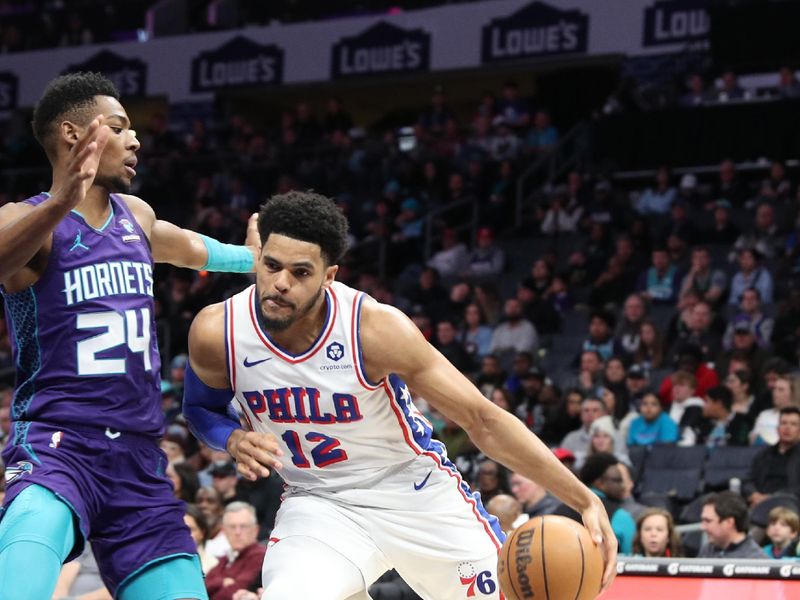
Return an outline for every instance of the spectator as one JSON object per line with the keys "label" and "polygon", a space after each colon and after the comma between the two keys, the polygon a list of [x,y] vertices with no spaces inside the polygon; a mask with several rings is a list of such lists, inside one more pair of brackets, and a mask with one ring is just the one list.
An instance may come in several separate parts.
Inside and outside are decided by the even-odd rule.
{"label": "spectator", "polygon": [[665,215],[670,209],[670,207],[676,197],[677,193],[676,189],[670,185],[671,181],[671,173],[668,167],[662,166],[657,170],[655,178],[655,187],[647,188],[639,197],[634,206],[636,212],[644,216],[658,216]]}
{"label": "spectator", "polygon": [[427,266],[435,269],[445,281],[456,277],[463,272],[466,267],[469,254],[465,244],[459,240],[456,231],[451,228],[445,228],[442,232],[441,249],[432,256],[427,262]]}
{"label": "spectator", "polygon": [[707,447],[712,448],[723,446],[747,446],[749,442],[748,436],[753,424],[749,416],[741,413],[733,412],[733,396],[730,390],[724,386],[717,386],[707,391],[704,401],[703,415],[705,419],[702,436]]}
{"label": "spectator", "polygon": [[523,317],[521,303],[515,298],[511,298],[506,301],[504,312],[506,318],[504,322],[497,326],[493,333],[490,348],[490,353],[497,354],[515,352],[526,352],[535,353],[538,347],[538,338],[536,330],[532,323]]}
{"label": "spectator", "polygon": [[711,262],[711,255],[709,249],[703,245],[692,249],[691,267],[681,284],[681,297],[690,290],[694,291],[700,298],[712,307],[717,306],[724,300],[724,295],[727,289],[727,275],[720,269],[713,269]]}
{"label": "spectator", "polygon": [[242,589],[255,591],[261,583],[261,569],[267,547],[257,543],[258,526],[254,507],[244,502],[233,502],[226,507],[223,517],[223,528],[230,543],[231,549],[227,555],[220,557],[219,563],[206,574],[206,584],[210,600],[232,600],[235,593]]}
{"label": "spectator", "polygon": [[626,371],[624,361],[619,356],[614,356],[609,359],[606,364],[604,378],[604,385],[615,397],[617,404],[615,411],[610,411],[612,415],[615,419],[620,420],[628,413],[631,407],[629,399],[629,395],[626,383]]}
{"label": "spectator", "polygon": [[691,446],[697,442],[698,434],[702,426],[704,402],[701,397],[695,395],[696,387],[696,377],[690,373],[683,371],[678,371],[672,375],[672,403],[669,416],[678,425],[679,431],[678,446]]}
{"label": "spectator", "polygon": [[[701,397],[705,395],[706,391],[712,387],[719,385],[719,380],[715,371],[702,361],[702,350],[694,344],[685,344],[678,352],[678,358],[676,364],[677,370],[693,375],[697,396]],[[662,382],[659,388],[659,395],[665,403],[671,403],[673,399],[672,389],[674,376],[668,376]]]}
{"label": "spectator", "polygon": [[493,354],[488,354],[483,359],[481,363],[481,368],[476,378],[476,384],[483,394],[488,397],[492,389],[503,386],[507,378],[506,372],[502,368],[499,358]]}
{"label": "spectator", "polygon": [[607,409],[604,403],[599,398],[593,397],[585,397],[581,403],[581,410],[580,414],[581,426],[577,429],[569,433],[564,437],[559,446],[572,452],[576,458],[575,468],[580,469],[589,451],[592,437],[590,431],[592,423],[597,419],[607,414]]}
{"label": "spectator", "polygon": [[638,412],[641,401],[646,394],[650,392],[650,385],[649,374],[646,368],[639,364],[634,364],[627,370],[625,382],[629,403],[630,409]]}
{"label": "spectator", "polygon": [[701,352],[701,359],[705,362],[713,362],[722,349],[722,336],[714,327],[714,317],[711,306],[706,301],[699,301],[694,305],[689,313],[685,330],[678,335],[670,350],[669,357],[669,362],[675,365],[684,347],[688,344],[698,347]]}
{"label": "spectator", "polygon": [[757,414],[754,410],[755,404],[755,397],[750,391],[750,377],[749,372],[743,369],[738,369],[727,375],[725,379],[725,384],[731,392],[733,400],[732,408],[732,412],[748,415],[754,423]]}
{"label": "spectator", "polygon": [[612,528],[619,542],[619,550],[621,554],[630,554],[632,550],[632,544],[636,530],[636,526],[632,516],[625,509],[621,507],[624,481],[620,472],[619,461],[612,454],[602,453],[587,458],[586,462],[580,470],[580,478],[583,483],[591,488],[602,500],[610,519]]}
{"label": "spectator", "polygon": [[768,408],[760,412],[757,418],[751,434],[751,441],[755,444],[762,444],[773,445],[779,441],[780,435],[780,421],[781,411],[786,408],[800,406],[798,399],[798,385],[796,379],[790,375],[781,375],[776,380],[772,390],[772,408]]}
{"label": "spectator", "polygon": [[559,138],[558,130],[552,124],[551,116],[549,112],[542,110],[535,112],[533,127],[529,132],[525,140],[526,147],[534,154],[540,155],[548,152],[554,148],[558,142]]}
{"label": "spectator", "polygon": [[218,559],[207,552],[206,545],[209,535],[209,529],[203,513],[196,505],[190,503],[186,505],[186,511],[184,516],[184,520],[196,544],[203,572],[206,576],[212,568],[218,564]]}
{"label": "spectator", "polygon": [[478,363],[490,352],[493,329],[485,324],[485,318],[479,306],[475,302],[467,305],[464,311],[464,322],[460,334],[460,340],[467,353],[471,357],[474,363]]}
{"label": "spectator", "polygon": [[701,73],[692,73],[689,78],[687,83],[688,89],[687,93],[681,97],[679,103],[681,107],[692,107],[701,106],[709,101],[709,95],[705,88],[705,82]]}
{"label": "spectator", "polygon": [[731,261],[735,260],[736,252],[744,248],[753,248],[763,257],[767,259],[775,258],[785,249],[785,239],[781,234],[778,226],[775,221],[775,210],[772,205],[763,201],[757,208],[753,227],[750,232],[740,235],[734,244]]}
{"label": "spectator", "polygon": [[472,250],[469,256],[465,274],[466,276],[477,279],[490,279],[498,276],[503,270],[505,263],[505,255],[502,249],[501,249],[494,244],[494,235],[491,229],[484,227],[478,230],[476,247]]}
{"label": "spectator", "polygon": [[680,536],[676,529],[671,513],[663,508],[654,507],[646,509],[636,520],[636,534],[632,543],[634,556],[655,557],[679,557],[683,555]]}
{"label": "spectator", "polygon": [[615,339],[627,355],[632,356],[638,351],[641,341],[641,326],[647,316],[647,311],[645,303],[642,297],[638,294],[632,294],[627,297],[623,306],[623,313],[622,318],[618,324],[615,333]]}
{"label": "spectator", "polygon": [[562,319],[561,313],[565,310],[562,305],[570,306],[571,302],[565,289],[558,289],[559,277],[554,277],[549,288],[543,292],[537,291],[535,282],[528,278],[518,284],[516,296],[522,306],[524,315],[535,327],[539,336],[547,336],[555,334],[560,330]]}
{"label": "spectator", "polygon": [[758,346],[766,349],[769,345],[774,327],[774,320],[763,313],[761,309],[761,299],[759,290],[755,288],[750,288],[743,291],[739,308],[739,312],[728,326],[723,337],[723,348],[730,349],[733,345],[734,332],[737,326],[744,323],[753,335]]}
{"label": "spectator", "polygon": [[656,444],[671,444],[678,441],[678,427],[674,420],[664,411],[660,400],[655,393],[649,392],[642,398],[639,411],[640,415],[631,422],[627,437],[627,443],[629,447],[634,445],[649,446]]}
{"label": "spectator", "polygon": [[168,463],[165,473],[173,483],[175,497],[180,499],[186,502],[190,502],[194,499],[199,488],[199,479],[196,471],[192,466],[185,462],[178,463]]}
{"label": "spectator", "polygon": [[784,65],[779,70],[779,81],[776,90],[777,96],[782,99],[790,99],[800,97],[800,84],[795,75],[794,71],[791,67]]}
{"label": "spectator", "polygon": [[550,198],[550,203],[541,224],[541,233],[548,235],[570,234],[576,232],[579,223],[583,215],[584,207],[577,203],[577,200],[569,197],[569,189],[565,186],[558,186],[552,192]]}
{"label": "spectator", "polygon": [[651,256],[652,265],[641,273],[636,289],[641,292],[642,297],[658,304],[673,304],[678,297],[681,281],[680,273],[678,267],[671,263],[669,255],[665,247],[653,249]]}
{"label": "spectator", "polygon": [[732,206],[730,201],[724,198],[708,205],[713,212],[713,222],[710,228],[704,232],[703,237],[709,244],[724,245],[732,244],[739,237],[740,233],[739,229],[731,222],[730,213]]}
{"label": "spectator", "polygon": [[517,416],[533,431],[539,434],[547,418],[545,414],[545,407],[540,400],[540,394],[546,382],[546,377],[543,371],[537,367],[530,367],[520,375],[520,386],[517,392],[515,404]]}
{"label": "spectator", "polygon": [[777,441],[757,454],[752,461],[748,475],[742,487],[742,493],[753,506],[758,504],[774,493],[787,492],[800,498],[800,409],[796,406],[787,406],[780,410],[777,431]]}
{"label": "spectator", "polygon": [[485,459],[479,463],[477,478],[474,488],[479,491],[483,500],[487,502],[497,495],[510,493],[508,482],[508,472],[506,468],[495,461],[490,459]]}
{"label": "spectator", "polygon": [[768,525],[766,531],[766,537],[771,542],[764,547],[765,554],[771,559],[797,559],[800,555],[800,540],[798,536],[800,532],[800,518],[796,512],[788,508],[779,506],[772,509],[768,516]]}
{"label": "spectator", "polygon": [[473,364],[469,355],[463,346],[457,339],[457,330],[452,320],[444,318],[438,322],[436,328],[436,341],[435,346],[439,352],[459,370],[463,373],[471,372]]}
{"label": "spectator", "polygon": [[606,453],[614,455],[620,463],[626,464],[630,464],[630,459],[628,456],[625,442],[610,415],[604,415],[594,420],[590,428],[590,432],[591,439],[587,455],[587,459],[592,456],[599,454]]}
{"label": "spectator", "polygon": [[766,558],[765,553],[747,533],[748,525],[748,519],[747,506],[741,496],[732,492],[725,491],[709,495],[705,500],[701,516],[701,528],[708,538],[708,542],[701,547],[697,558]]}
{"label": "spectator", "polygon": [[550,446],[555,446],[570,432],[580,427],[581,423],[581,407],[584,395],[580,389],[574,388],[568,390],[564,397],[549,408],[540,436],[544,442]]}
{"label": "spectator", "polygon": [[738,176],[735,163],[729,159],[725,159],[720,163],[719,170],[719,178],[717,183],[712,192],[714,198],[719,200],[723,199],[728,201],[728,209],[732,206],[738,208],[743,206],[747,196],[747,192],[741,183]]}
{"label": "spectator", "polygon": [[502,531],[508,535],[521,524],[528,520],[528,516],[522,511],[522,504],[513,496],[505,494],[498,494],[486,503],[486,511],[497,517]]}
{"label": "spectator", "polygon": [[727,69],[722,74],[720,84],[716,98],[717,101],[722,103],[734,100],[748,100],[752,98],[752,93],[739,85],[738,78],[735,72],[731,69]]}
{"label": "spectator", "polygon": [[[614,324],[613,318],[609,312],[598,310],[591,314],[589,325],[589,337],[582,343],[580,352],[593,351],[598,353],[602,361],[608,361],[612,356],[624,355],[624,350],[619,342],[612,337],[612,333]],[[580,354],[574,362],[577,363],[580,358]]]}
{"label": "spectator", "polygon": [[604,363],[599,353],[595,350],[587,350],[580,353],[580,361],[578,375],[566,383],[566,387],[571,388],[576,388],[585,394],[596,394],[603,382],[604,374]]}
{"label": "spectator", "polygon": [[508,389],[504,387],[500,387],[493,389],[489,396],[489,400],[494,404],[508,412],[514,413],[516,409],[516,402],[514,397]]}
{"label": "spectator", "polygon": [[648,507],[637,502],[634,497],[633,492],[635,485],[632,475],[631,466],[620,461],[619,465],[621,474],[623,478],[622,508],[626,510],[636,519]]}
{"label": "spectator", "polygon": [[634,354],[634,362],[646,370],[651,369],[657,369],[662,367],[664,363],[664,356],[665,352],[661,333],[653,321],[646,320],[642,322],[640,330],[640,343],[638,348]]}
{"label": "spectator", "polygon": [[531,115],[531,110],[527,101],[521,98],[518,84],[514,81],[509,80],[503,85],[502,96],[497,102],[497,118],[501,118],[512,127],[519,130],[529,127]]}
{"label": "spectator", "polygon": [[733,337],[731,349],[723,351],[717,358],[716,364],[721,373],[728,373],[731,369],[731,364],[738,360],[744,361],[749,372],[761,372],[763,365],[767,358],[767,351],[759,347],[752,329],[748,321],[740,319],[733,324]]}
{"label": "spectator", "polygon": [[199,489],[196,495],[196,504],[203,514],[209,531],[205,548],[207,555],[217,558],[226,554],[230,548],[230,544],[222,527],[222,518],[224,511],[224,506],[221,495],[215,487],[211,486],[207,486]]}
{"label": "spectator", "polygon": [[510,483],[511,491],[514,496],[522,505],[523,511],[531,518],[544,515],[551,514],[556,510],[560,503],[558,499],[551,495],[541,486],[537,483],[517,473],[512,473],[510,477]]}
{"label": "spectator", "polygon": [[768,304],[773,302],[773,282],[771,274],[761,263],[761,255],[756,249],[746,247],[739,250],[738,259],[740,269],[734,276],[731,283],[731,289],[728,303],[735,305],[740,304],[745,290],[752,288],[756,289],[760,292],[761,301]]}

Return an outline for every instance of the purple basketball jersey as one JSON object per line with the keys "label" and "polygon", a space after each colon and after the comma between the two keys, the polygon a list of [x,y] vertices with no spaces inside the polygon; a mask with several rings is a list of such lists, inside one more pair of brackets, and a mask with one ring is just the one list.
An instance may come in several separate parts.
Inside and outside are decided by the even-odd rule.
{"label": "purple basketball jersey", "polygon": [[[153,263],[147,238],[123,200],[110,195],[111,214],[102,229],[94,229],[74,210],[54,229],[52,249],[45,271],[33,287],[14,293],[4,293],[6,318],[10,326],[16,372],[16,388],[12,406],[12,419],[17,422],[92,425],[157,437],[163,432],[160,387],[160,361],[155,333],[152,269]],[[48,200],[47,193],[27,199],[34,206]]]}

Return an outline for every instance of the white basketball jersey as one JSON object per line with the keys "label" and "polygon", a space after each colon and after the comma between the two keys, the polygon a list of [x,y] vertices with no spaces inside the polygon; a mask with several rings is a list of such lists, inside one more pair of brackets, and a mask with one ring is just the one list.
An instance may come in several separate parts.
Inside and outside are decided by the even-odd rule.
{"label": "white basketball jersey", "polygon": [[370,381],[364,372],[359,339],[360,308],[367,295],[335,281],[325,292],[327,315],[319,337],[305,352],[295,355],[280,348],[263,327],[255,285],[225,301],[225,324],[228,371],[237,403],[253,430],[273,433],[284,451],[282,475],[287,484],[305,489],[334,490],[365,487],[404,465],[420,454],[434,452],[446,460],[442,444],[431,440],[432,427],[413,404],[408,388],[396,374],[377,382]]}

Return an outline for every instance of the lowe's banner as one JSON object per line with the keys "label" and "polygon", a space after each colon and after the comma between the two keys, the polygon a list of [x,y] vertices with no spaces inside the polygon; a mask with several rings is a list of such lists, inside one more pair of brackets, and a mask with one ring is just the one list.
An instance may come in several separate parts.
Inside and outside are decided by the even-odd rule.
{"label": "lowe's banner", "polygon": [[707,8],[707,0],[658,0],[653,6],[645,8],[643,43],[645,47],[687,42],[705,41],[708,37],[710,30],[710,18]]}
{"label": "lowe's banner", "polygon": [[428,71],[430,63],[430,35],[421,29],[409,30],[381,21],[357,36],[346,37],[332,47],[332,75],[334,79],[357,76]]}
{"label": "lowe's banner", "polygon": [[172,102],[203,101],[231,89],[315,83],[337,80],[376,77],[408,77],[420,72],[471,69],[513,62],[537,64],[566,56],[578,61],[587,56],[659,54],[684,51],[687,45],[707,44],[709,23],[705,0],[488,0],[446,5],[419,10],[314,22],[283,24],[152,39],[148,41],[71,47],[0,55],[0,111],[33,106],[51,78],[69,70],[92,69],[108,74],[125,96],[165,96]]}
{"label": "lowe's banner", "polygon": [[481,51],[482,62],[487,63],[564,54],[583,53],[587,52],[589,29],[589,17],[578,10],[561,10],[543,2],[535,1],[507,16],[492,20],[489,24],[483,27]]}
{"label": "lowe's banner", "polygon": [[[63,72],[93,71],[101,73],[113,82],[123,97],[138,96],[145,96],[147,92],[147,76],[148,66],[144,61],[134,58],[129,59],[107,50],[103,50],[81,63],[69,65]],[[54,58],[59,54],[52,54]]]}
{"label": "lowe's banner", "polygon": [[237,36],[215,50],[201,53],[191,61],[191,91],[196,93],[213,91],[226,88],[274,85],[283,82],[283,50],[275,45],[262,45],[242,36]]}

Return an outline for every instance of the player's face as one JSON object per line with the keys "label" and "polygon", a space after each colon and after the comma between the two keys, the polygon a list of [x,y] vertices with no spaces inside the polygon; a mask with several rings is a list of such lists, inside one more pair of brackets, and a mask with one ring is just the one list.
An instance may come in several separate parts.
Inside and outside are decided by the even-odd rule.
{"label": "player's face", "polygon": [[668,523],[665,516],[656,514],[649,516],[642,522],[640,535],[642,546],[646,556],[663,556],[668,543],[669,534]]}
{"label": "player's face", "polygon": [[256,267],[258,295],[263,318],[267,329],[278,332],[286,330],[297,321],[313,313],[314,309],[319,307],[324,289],[332,284],[338,267],[325,265],[318,245],[298,240],[279,234],[271,234],[263,245],[259,263]]}
{"label": "player's face", "polygon": [[118,100],[108,96],[95,96],[95,115],[104,115],[104,122],[111,130],[108,140],[100,160],[98,171],[94,183],[110,192],[119,193],[129,193],[132,180],[136,174],[135,169],[137,162],[136,153],[140,145],[126,112]]}

